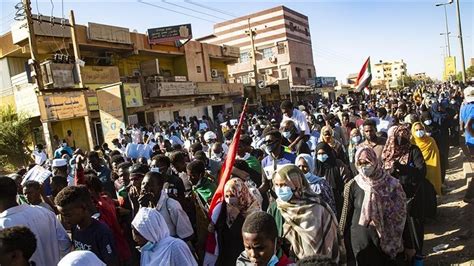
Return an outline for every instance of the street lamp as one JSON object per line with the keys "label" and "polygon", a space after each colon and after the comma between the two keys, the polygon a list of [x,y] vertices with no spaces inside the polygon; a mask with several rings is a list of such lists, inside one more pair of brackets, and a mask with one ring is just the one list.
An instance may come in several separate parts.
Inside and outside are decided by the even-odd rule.
{"label": "street lamp", "polygon": [[447,11],[446,6],[452,4],[453,0],[451,0],[447,3],[439,3],[435,5],[437,7],[442,6],[444,7],[445,19],[446,34],[446,38],[448,53],[448,57],[450,57],[451,56],[450,51],[449,31],[448,24]]}
{"label": "street lamp", "polygon": [[442,36],[446,35],[445,42],[447,55],[449,58],[450,54],[450,48],[449,39],[451,32],[446,32],[448,33],[440,33],[441,37]]}

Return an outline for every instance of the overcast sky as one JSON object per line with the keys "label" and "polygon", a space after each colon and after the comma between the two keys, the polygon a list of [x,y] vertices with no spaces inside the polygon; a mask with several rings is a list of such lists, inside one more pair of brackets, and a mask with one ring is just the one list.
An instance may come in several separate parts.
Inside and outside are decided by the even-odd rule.
{"label": "overcast sky", "polygon": [[[358,72],[367,56],[371,56],[372,64],[381,60],[405,60],[409,74],[424,72],[435,78],[441,78],[443,69],[443,57],[446,52],[445,38],[439,34],[445,31],[444,7],[435,7],[435,4],[446,0],[429,0],[407,1],[401,0],[385,1],[381,0],[351,1],[328,0],[324,1],[234,1],[172,0],[149,0],[144,2],[152,3],[155,7],[131,0],[115,1],[104,0],[100,1],[83,0],[79,1],[60,0],[31,0],[33,12],[49,16],[52,12],[55,17],[67,16],[70,9],[75,10],[76,22],[85,25],[89,22],[93,22],[126,27],[144,33],[148,28],[187,23],[191,23],[194,37],[199,37],[212,33],[214,24],[223,21],[273,7],[282,4],[309,17],[315,67],[318,76],[335,76],[340,80],[346,78],[348,74]],[[473,57],[474,0],[461,1],[461,12],[466,63],[467,68],[470,63],[470,58]],[[449,29],[451,33],[451,54],[458,57],[457,64],[460,70],[460,55],[455,4],[447,5]],[[1,0],[0,30],[2,34],[8,31],[15,14],[14,5],[21,1]]]}

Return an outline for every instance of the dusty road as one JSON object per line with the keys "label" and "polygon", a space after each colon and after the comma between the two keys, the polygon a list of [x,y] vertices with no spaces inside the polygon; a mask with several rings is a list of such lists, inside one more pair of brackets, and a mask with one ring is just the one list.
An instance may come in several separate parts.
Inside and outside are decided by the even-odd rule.
{"label": "dusty road", "polygon": [[[448,171],[445,184],[449,187],[449,192],[438,198],[438,215],[436,219],[428,221],[425,227],[425,241],[424,243],[425,265],[470,265],[474,266],[474,204],[466,204],[463,199],[467,186],[467,181],[464,177],[464,171],[474,174],[469,164],[459,148],[451,148],[450,153],[450,167]],[[433,247],[441,244],[449,244],[448,248],[437,252],[433,251]]]}

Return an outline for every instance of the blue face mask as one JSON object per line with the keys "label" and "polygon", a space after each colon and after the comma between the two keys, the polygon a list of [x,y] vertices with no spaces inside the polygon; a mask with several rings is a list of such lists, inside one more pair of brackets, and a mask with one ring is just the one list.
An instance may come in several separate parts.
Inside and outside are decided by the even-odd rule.
{"label": "blue face mask", "polygon": [[287,139],[289,139],[291,135],[291,132],[287,131],[283,131],[285,132],[282,132],[282,136]]}
{"label": "blue face mask", "polygon": [[287,202],[292,198],[293,194],[293,193],[290,187],[286,186],[281,186],[283,187],[279,187],[275,188],[275,192],[278,198],[283,201]]}
{"label": "blue face mask", "polygon": [[151,250],[155,247],[155,243],[149,242],[148,242],[143,246],[141,247],[140,252],[146,251],[150,251]]}
{"label": "blue face mask", "polygon": [[315,175],[310,173],[309,171],[308,173],[307,173],[304,175],[308,182],[308,183],[313,184],[317,182],[319,178],[319,177]]}
{"label": "blue face mask", "polygon": [[321,162],[325,162],[328,158],[329,156],[326,154],[318,154],[317,156],[317,160],[319,160]]}

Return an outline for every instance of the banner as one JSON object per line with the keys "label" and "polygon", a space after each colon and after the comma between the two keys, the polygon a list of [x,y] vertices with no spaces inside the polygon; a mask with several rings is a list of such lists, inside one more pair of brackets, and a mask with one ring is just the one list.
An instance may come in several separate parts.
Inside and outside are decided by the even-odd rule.
{"label": "banner", "polygon": [[454,56],[450,56],[452,57],[445,57],[444,63],[445,71],[445,77],[455,76],[456,74],[456,61]]}
{"label": "banner", "polygon": [[63,93],[38,96],[38,100],[41,117],[41,121],[56,121],[74,118],[87,116],[88,112],[85,98],[83,92],[66,92],[68,93]]}
{"label": "banner", "polygon": [[141,87],[140,83],[124,83],[123,85],[125,98],[126,102],[126,106],[127,108],[132,107],[139,107],[143,106],[143,101]]}
{"label": "banner", "polygon": [[120,83],[109,87],[105,87],[97,90],[97,99],[99,107],[99,111],[104,138],[104,141],[111,147],[113,147],[112,140],[119,136],[120,128],[125,129],[125,122],[124,111],[122,101],[122,84]]}

